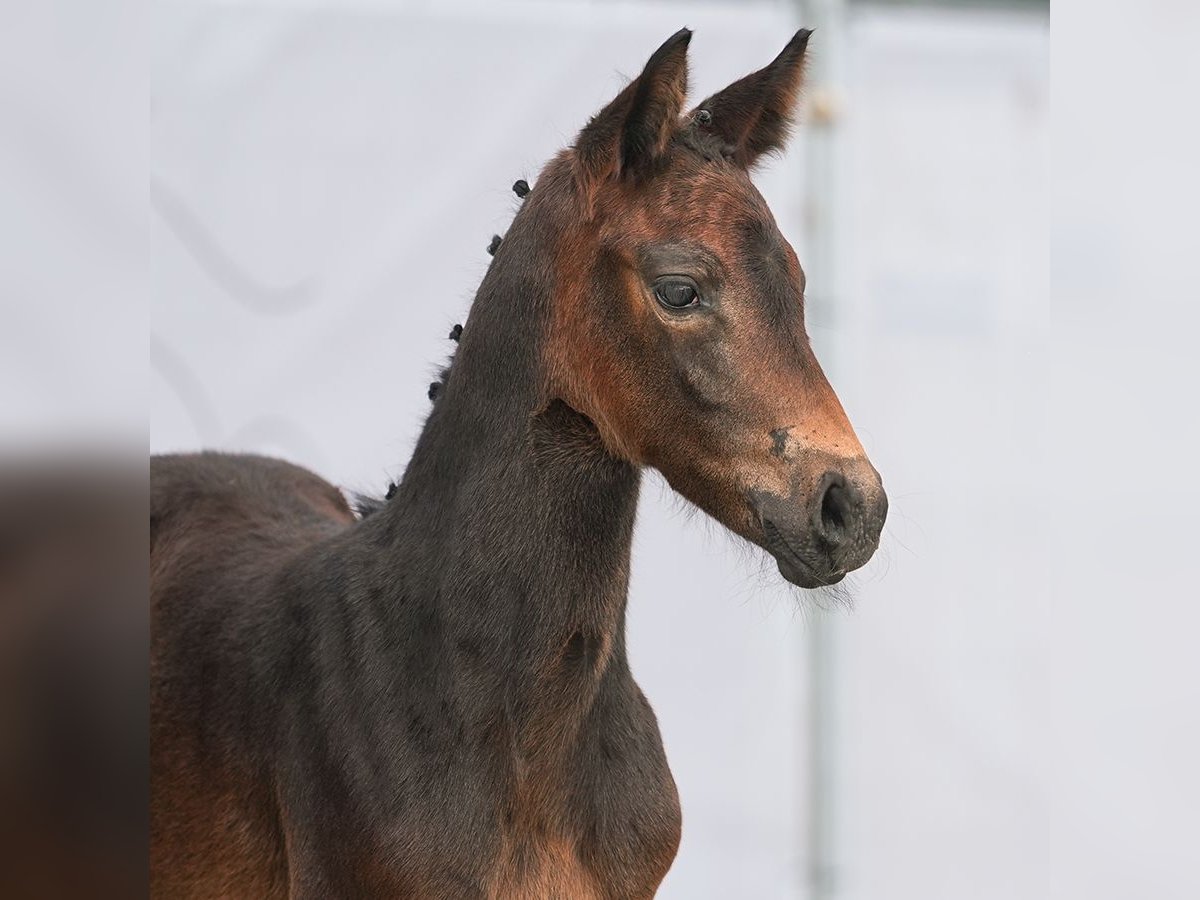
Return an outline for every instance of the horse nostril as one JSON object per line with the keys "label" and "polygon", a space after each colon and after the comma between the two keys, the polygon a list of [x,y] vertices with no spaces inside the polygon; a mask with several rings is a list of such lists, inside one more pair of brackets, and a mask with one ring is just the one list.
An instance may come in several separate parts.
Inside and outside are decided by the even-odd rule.
{"label": "horse nostril", "polygon": [[839,546],[847,537],[856,514],[856,504],[842,477],[831,473],[826,478],[827,485],[821,497],[815,524],[822,539],[832,546]]}

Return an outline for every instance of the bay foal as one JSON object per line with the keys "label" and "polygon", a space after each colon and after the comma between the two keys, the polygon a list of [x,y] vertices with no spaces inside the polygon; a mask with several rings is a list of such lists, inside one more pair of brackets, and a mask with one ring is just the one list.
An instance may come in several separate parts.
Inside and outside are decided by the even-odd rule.
{"label": "bay foal", "polygon": [[645,898],[653,895],[673,860],[680,836],[680,808],[653,714],[629,672],[623,634],[632,533],[641,471],[655,466],[683,496],[775,557],[783,577],[806,588],[834,582],[872,556],[886,512],[885,493],[810,349],[803,322],[804,274],[747,172],[762,155],[780,149],[800,84],[807,32],[798,32],[775,61],[685,113],[687,29],[656,50],[643,71],[543,170],[481,284],[457,352],[402,481],[372,514],[357,519],[336,489],[303,469],[265,458],[206,454],[152,460],[152,890],[163,898]]}

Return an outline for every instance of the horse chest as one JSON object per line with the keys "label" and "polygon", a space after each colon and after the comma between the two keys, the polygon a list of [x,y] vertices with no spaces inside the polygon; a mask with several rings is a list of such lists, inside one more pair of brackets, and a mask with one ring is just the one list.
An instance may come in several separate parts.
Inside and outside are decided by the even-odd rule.
{"label": "horse chest", "polygon": [[[540,792],[541,808],[531,816],[519,816],[502,830],[489,882],[491,898],[651,898],[674,858],[678,846],[681,823],[676,789],[656,740],[618,755],[606,750],[611,742],[609,737],[595,734],[585,736],[581,761],[548,782],[562,786]],[[530,808],[518,798],[516,809]]]}
{"label": "horse chest", "polygon": [[415,883],[439,884],[439,888],[413,892],[413,896],[468,897],[490,900],[599,900],[652,897],[673,860],[678,847],[681,823],[677,792],[664,758],[656,725],[641,702],[614,703],[584,729],[566,753],[536,763],[493,757],[450,772],[437,793],[442,805],[425,809],[417,818],[426,825],[414,829],[415,821],[397,824],[400,832],[420,834],[417,855],[397,854],[398,875],[407,872]]}
{"label": "horse chest", "polygon": [[[514,817],[440,812],[443,822],[422,830],[398,826],[408,836],[400,845],[385,841],[353,867],[360,881],[351,893],[362,896],[451,900],[641,900],[652,897],[674,858],[679,838],[678,803],[673,784],[662,784],[653,796],[637,795],[616,785],[595,799],[555,793],[542,799],[537,810],[519,807]],[[510,807],[507,798],[499,805]]]}
{"label": "horse chest", "polygon": [[[679,819],[671,815],[657,816],[655,807],[663,798],[639,798],[644,807],[633,796],[619,796],[616,791],[600,800],[616,817],[614,822],[605,822],[595,803],[584,809],[563,808],[552,825],[533,828],[516,827],[503,833],[488,879],[488,900],[562,898],[577,900],[599,900],[652,897],[675,855],[679,836]],[[666,806],[674,807],[674,796],[666,799]]]}
{"label": "horse chest", "polygon": [[577,898],[581,900],[600,900],[610,895],[583,863],[577,841],[563,837],[533,837],[525,835],[513,835],[503,842],[502,849],[488,879],[487,900],[550,898]]}

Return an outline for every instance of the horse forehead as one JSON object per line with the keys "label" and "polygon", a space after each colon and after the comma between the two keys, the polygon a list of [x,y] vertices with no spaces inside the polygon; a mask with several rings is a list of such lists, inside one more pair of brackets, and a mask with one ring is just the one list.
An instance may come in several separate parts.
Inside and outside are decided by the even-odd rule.
{"label": "horse forehead", "polygon": [[625,186],[621,194],[614,194],[611,210],[618,214],[609,218],[605,228],[611,239],[639,243],[687,237],[720,252],[736,253],[743,249],[746,234],[776,234],[777,230],[771,210],[744,170],[729,166],[686,159],[669,165],[654,178]]}
{"label": "horse forehead", "polygon": [[695,168],[687,167],[672,171],[666,179],[658,198],[658,206],[678,221],[686,221],[693,227],[698,227],[715,232],[726,231],[731,234],[756,224],[768,229],[774,222],[770,208],[744,171],[710,164]]}

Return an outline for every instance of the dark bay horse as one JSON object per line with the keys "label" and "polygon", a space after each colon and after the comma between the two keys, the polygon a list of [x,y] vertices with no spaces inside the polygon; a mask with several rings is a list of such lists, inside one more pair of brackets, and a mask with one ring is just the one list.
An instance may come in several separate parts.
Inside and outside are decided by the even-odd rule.
{"label": "dark bay horse", "polygon": [[639,75],[544,169],[495,253],[403,480],[369,515],[355,516],[337,489],[303,469],[269,458],[206,454],[152,460],[152,891],[163,898],[645,898],[653,895],[676,855],[681,812],[654,715],[629,672],[624,635],[632,533],[642,469],[654,466],[686,499],[774,556],[785,579],[806,588],[833,583],[873,555],[886,512],[885,493],[810,348],[803,321],[804,273],[748,173],[758,159],[782,147],[800,85],[808,31],[800,31],[773,62],[685,112],[687,29],[662,44]]}

